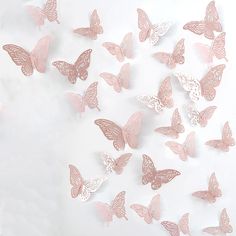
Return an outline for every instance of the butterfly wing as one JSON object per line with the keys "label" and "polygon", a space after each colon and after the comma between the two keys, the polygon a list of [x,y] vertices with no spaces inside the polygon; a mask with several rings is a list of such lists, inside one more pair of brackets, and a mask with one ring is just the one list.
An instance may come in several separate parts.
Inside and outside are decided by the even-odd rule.
{"label": "butterfly wing", "polygon": [[164,64],[171,69],[175,68],[176,64],[174,58],[173,59],[172,54],[163,52],[156,52],[158,53],[154,53],[153,56],[153,57],[161,63]]}
{"label": "butterfly wing", "polygon": [[109,204],[100,202],[97,202],[96,204],[96,208],[99,213],[100,217],[101,215],[102,220],[109,223],[110,222],[113,220],[113,213],[111,208]]}
{"label": "butterfly wing", "polygon": [[214,40],[212,44],[211,49],[217,59],[225,59],[227,61],[226,57],[225,44],[225,37],[226,33],[224,32],[223,32],[219,34]]}
{"label": "butterfly wing", "polygon": [[213,62],[213,52],[211,47],[205,44],[199,43],[195,43],[194,45],[194,49],[195,48],[198,55],[200,59],[203,63],[209,64]]}
{"label": "butterfly wing", "polygon": [[43,9],[43,11],[47,18],[50,22],[57,21],[57,23],[59,23],[58,19],[56,18],[58,18],[57,11],[57,0],[47,0],[47,1]]}
{"label": "butterfly wing", "polygon": [[192,196],[199,198],[210,203],[214,203],[216,200],[214,196],[208,191],[197,191],[193,193],[192,192]]}
{"label": "butterfly wing", "polygon": [[188,160],[187,159],[187,153],[185,152],[184,145],[178,143],[173,141],[168,141],[164,144],[169,147],[171,151],[178,155],[179,155],[180,159],[184,161]]}
{"label": "butterfly wing", "polygon": [[150,157],[144,154],[143,156],[142,171],[143,174],[142,179],[142,184],[146,185],[146,184],[150,183],[155,179],[156,169],[152,160]]}
{"label": "butterfly wing", "polygon": [[85,103],[83,98],[84,97],[79,94],[73,93],[71,92],[67,94],[67,96],[71,104],[75,109],[77,111],[80,113],[84,112],[85,110]]}
{"label": "butterfly wing", "polygon": [[152,222],[152,217],[150,213],[149,214],[149,209],[146,207],[142,205],[138,204],[133,204],[129,207],[132,209],[142,218],[144,218],[144,220],[147,224],[151,224]]}
{"label": "butterfly wing", "polygon": [[71,194],[72,198],[76,198],[81,192],[83,187],[83,180],[79,171],[75,166],[71,165],[69,165],[70,173],[70,183],[72,186],[71,190]]}
{"label": "butterfly wing", "polygon": [[113,156],[109,155],[111,154],[103,153],[102,156],[103,163],[105,166],[107,172],[110,173],[113,171],[113,168],[115,164],[115,159],[111,157]]}
{"label": "butterfly wing", "polygon": [[172,90],[171,82],[170,81],[170,77],[168,77],[164,79],[161,83],[158,94],[158,98],[159,98],[163,106],[169,108],[173,107]]}
{"label": "butterfly wing", "polygon": [[123,62],[124,60],[124,56],[122,50],[122,48],[118,45],[114,43],[110,42],[106,42],[101,45],[106,48],[110,54],[116,57],[116,58],[119,62]]}
{"label": "butterfly wing", "polygon": [[184,57],[185,47],[184,43],[184,39],[181,39],[176,45],[173,52],[172,56],[176,64],[178,63],[179,64],[184,64],[185,59]]}
{"label": "butterfly wing", "polygon": [[232,132],[228,122],[227,121],[224,125],[222,133],[222,139],[225,144],[225,145],[229,146],[233,146],[235,145],[235,141],[233,137],[232,136]]}
{"label": "butterfly wing", "polygon": [[192,235],[190,234],[189,223],[189,213],[187,213],[183,215],[179,221],[178,226],[181,232],[185,235],[187,234],[188,235]]}
{"label": "butterfly wing", "polygon": [[124,37],[121,43],[120,47],[122,50],[122,52],[125,57],[129,58],[129,59],[133,57],[133,40],[132,38],[133,36],[131,32],[129,33],[127,33]]}
{"label": "butterfly wing", "polygon": [[74,30],[73,31],[73,32],[78,34],[89,38],[94,40],[97,39],[97,34],[89,27],[81,27],[83,28],[78,28]]}
{"label": "butterfly wing", "polygon": [[152,25],[146,13],[141,9],[137,9],[138,17],[138,27],[140,30],[139,34],[139,38],[140,42],[144,42],[150,35],[151,29],[152,29]]}
{"label": "butterfly wing", "polygon": [[125,191],[123,191],[118,194],[117,195],[113,201],[111,205],[112,210],[114,214],[115,214],[117,218],[126,218],[124,219],[128,220],[126,216],[125,203]]}
{"label": "butterfly wing", "polygon": [[233,231],[233,229],[231,225],[230,224],[230,220],[228,215],[226,209],[223,209],[220,216],[220,227],[221,231],[225,234],[228,233],[232,233]]}
{"label": "butterfly wing", "polygon": [[203,21],[191,21],[187,23],[183,26],[184,31],[185,30],[188,30],[198,35],[202,35],[205,31],[205,22]]}
{"label": "butterfly wing", "polygon": [[203,232],[213,235],[222,235],[222,231],[221,231],[220,227],[206,227],[208,228],[204,228],[203,231]]}
{"label": "butterfly wing", "polygon": [[123,169],[128,163],[132,155],[132,153],[128,153],[121,155],[121,156],[114,160],[113,170],[117,173],[115,174],[121,174],[123,170]]}
{"label": "butterfly wing", "polygon": [[194,157],[196,152],[195,141],[195,132],[190,132],[187,136],[185,141],[184,144],[184,148],[187,155],[191,157]]}
{"label": "butterfly wing", "polygon": [[91,84],[87,89],[84,96],[84,100],[86,105],[91,109],[98,108],[97,90],[97,88],[98,82],[95,82]]}
{"label": "butterfly wing", "polygon": [[156,195],[152,198],[151,203],[150,203],[148,208],[151,215],[153,219],[158,220],[160,219],[160,195],[158,194]]}
{"label": "butterfly wing", "polygon": [[40,26],[44,25],[44,22],[45,16],[41,8],[33,6],[27,6],[27,10],[30,15],[35,23],[36,25],[40,27]]}
{"label": "butterfly wing", "polygon": [[174,223],[169,221],[165,221],[161,222],[162,226],[169,232],[170,236],[180,236],[180,232],[177,224]]}
{"label": "butterfly wing", "polygon": [[216,178],[215,173],[213,173],[210,177],[208,188],[208,190],[214,198],[219,197],[222,195],[221,191],[219,187],[219,184]]}
{"label": "butterfly wing", "polygon": [[129,88],[130,72],[130,65],[131,64],[127,63],[125,64],[121,67],[120,72],[118,76],[119,80],[119,83],[123,88],[127,89]]}
{"label": "butterfly wing", "polygon": [[119,79],[117,78],[118,77],[110,73],[104,72],[100,74],[100,78],[101,77],[106,81],[108,85],[113,86],[114,90],[119,93],[120,91],[121,93],[121,84],[119,83]]}
{"label": "butterfly wing", "polygon": [[206,127],[207,124],[209,119],[211,118],[217,107],[215,106],[209,106],[199,113],[199,118],[198,123],[199,123],[201,127]]}

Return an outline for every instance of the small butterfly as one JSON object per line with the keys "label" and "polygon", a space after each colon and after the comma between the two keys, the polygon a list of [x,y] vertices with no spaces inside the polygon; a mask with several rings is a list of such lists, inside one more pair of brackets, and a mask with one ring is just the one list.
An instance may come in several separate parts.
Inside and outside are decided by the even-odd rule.
{"label": "small butterfly", "polygon": [[76,83],[78,77],[82,80],[86,80],[88,76],[88,72],[87,70],[90,64],[90,58],[92,50],[93,49],[89,49],[85,51],[84,51],[78,58],[74,64],[70,64],[64,61],[56,61],[52,63],[59,71],[61,74],[68,77],[69,82],[73,84]]}
{"label": "small butterfly", "polygon": [[233,137],[232,136],[232,132],[231,130],[228,122],[227,121],[224,125],[222,133],[222,139],[218,140],[211,140],[206,142],[205,144],[214,148],[218,149],[222,151],[227,152],[229,151],[229,147],[231,146],[235,146],[235,141]]}
{"label": "small butterfly", "polygon": [[90,27],[82,28],[78,28],[74,30],[74,33],[76,33],[89,38],[95,40],[97,39],[97,35],[103,33],[103,29],[101,25],[100,24],[100,19],[97,13],[97,10],[94,10],[90,18]]}
{"label": "small butterfly", "polygon": [[144,154],[143,157],[142,171],[143,173],[142,180],[142,184],[145,185],[149,183],[151,184],[151,188],[154,190],[160,189],[159,188],[163,185],[161,184],[165,184],[169,182],[177,176],[181,174],[179,171],[172,169],[156,170],[156,169],[152,160],[150,157]]}
{"label": "small butterfly", "polygon": [[49,45],[50,45],[51,37],[49,36],[45,36],[38,41],[34,49],[30,52],[27,51],[21,47],[13,44],[7,44],[3,46],[3,49],[8,53],[12,60],[17,66],[21,66],[21,70],[24,75],[27,76],[31,76],[33,73],[35,68],[39,73],[44,73],[46,69],[46,63],[48,55]]}
{"label": "small butterfly", "polygon": [[225,235],[233,232],[233,229],[231,225],[230,224],[230,220],[225,208],[224,208],[221,213],[220,218],[219,226],[215,227],[208,227],[203,229],[202,231],[212,235]]}
{"label": "small butterfly", "polygon": [[70,183],[72,186],[71,190],[71,194],[72,198],[80,197],[81,201],[86,201],[90,198],[91,194],[91,193],[95,192],[100,188],[102,184],[106,179],[107,178],[98,178],[91,180],[88,181],[83,179],[78,169],[73,165],[69,165],[70,173]]}
{"label": "small butterfly", "polygon": [[192,132],[188,134],[184,143],[182,144],[173,141],[169,141],[164,144],[169,147],[175,154],[179,155],[179,157],[182,161],[186,161],[188,158],[188,156],[193,157],[195,156],[195,132]]}
{"label": "small butterfly", "polygon": [[222,27],[219,21],[219,18],[216,7],[215,6],[215,2],[213,1],[211,1],[207,6],[204,20],[202,21],[193,21],[189,22],[183,26],[183,29],[188,30],[189,30],[194,33],[200,35],[204,34],[205,37],[211,40],[213,40],[215,36],[214,33],[214,31],[218,32],[222,32]]}
{"label": "small butterfly", "polygon": [[119,93],[120,91],[121,93],[122,88],[128,89],[129,88],[130,72],[130,65],[131,64],[127,63],[122,66],[118,75],[114,75],[110,73],[104,72],[100,74],[100,78],[101,77],[106,81],[108,85],[113,86],[114,90]]}
{"label": "small butterfly", "polygon": [[184,39],[181,39],[176,45],[173,51],[173,53],[158,52],[154,54],[153,53],[153,57],[161,63],[166,64],[166,66],[172,69],[176,67],[176,64],[184,64],[185,60],[184,56],[185,48],[184,43]]}
{"label": "small butterfly", "polygon": [[179,133],[183,133],[185,130],[184,126],[182,125],[182,121],[181,117],[177,108],[176,108],[173,113],[171,121],[171,126],[165,127],[160,127],[155,129],[155,131],[164,135],[169,136],[174,138],[178,138],[179,137]]}
{"label": "small butterfly", "polygon": [[144,205],[137,204],[133,204],[129,207],[132,209],[141,217],[145,219],[144,220],[147,224],[151,224],[153,220],[157,220],[157,222],[160,218],[160,196],[161,195],[157,194],[152,199],[148,207],[142,206]]}
{"label": "small butterfly", "polygon": [[127,33],[124,37],[120,45],[118,45],[114,43],[110,42],[106,42],[102,44],[108,51],[111,54],[116,57],[116,58],[119,62],[123,62],[125,58],[125,57],[129,59],[133,57],[132,40],[132,33]]}
{"label": "small butterfly", "polygon": [[111,121],[106,119],[99,119],[95,120],[95,124],[99,126],[106,138],[113,141],[113,145],[117,151],[125,148],[125,144],[127,143],[131,148],[137,148],[138,144],[138,136],[140,132],[142,120],[142,116],[143,116],[141,112],[136,112],[129,118],[125,126],[123,127],[118,126],[118,125]]}

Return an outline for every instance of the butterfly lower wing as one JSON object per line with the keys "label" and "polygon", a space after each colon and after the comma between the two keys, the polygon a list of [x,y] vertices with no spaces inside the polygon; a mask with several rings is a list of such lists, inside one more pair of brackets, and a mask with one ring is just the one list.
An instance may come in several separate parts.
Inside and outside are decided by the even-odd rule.
{"label": "butterfly lower wing", "polygon": [[160,195],[158,194],[154,196],[151,201],[148,208],[151,215],[153,219],[158,220],[160,219]]}
{"label": "butterfly lower wing", "polygon": [[147,224],[151,224],[152,222],[152,217],[149,212],[149,209],[146,207],[139,204],[133,204],[129,207],[132,209],[142,218],[144,219],[144,220]]}
{"label": "butterfly lower wing", "polygon": [[189,223],[189,213],[187,213],[183,215],[179,221],[178,225],[179,229],[184,235],[190,235],[188,236],[192,235],[190,234]]}
{"label": "butterfly lower wing", "polygon": [[150,35],[150,30],[151,32],[152,25],[146,13],[141,9],[137,9],[138,17],[138,27],[140,30],[139,34],[139,38],[140,42],[144,42]]}
{"label": "butterfly lower wing", "polygon": [[206,108],[199,113],[199,118],[198,123],[199,123],[201,127],[205,127],[207,125],[209,118],[210,120],[215,111],[217,107],[215,106],[210,106]]}
{"label": "butterfly lower wing", "polygon": [[110,73],[104,72],[100,74],[100,78],[101,77],[106,81],[108,85],[113,86],[114,90],[119,93],[120,91],[121,93],[121,85],[118,78],[116,78],[118,77]]}
{"label": "butterfly lower wing", "polygon": [[119,62],[123,62],[124,60],[124,55],[120,46],[111,42],[106,42],[101,45],[106,48],[110,54],[116,57],[116,58]]}
{"label": "butterfly lower wing", "polygon": [[132,153],[128,153],[121,155],[121,156],[114,160],[113,170],[117,173],[115,174],[121,174],[123,170],[123,169],[128,163],[132,155]]}
{"label": "butterfly lower wing", "polygon": [[164,221],[160,223],[162,224],[162,226],[169,232],[170,236],[180,236],[180,234],[179,230],[178,225],[172,222],[168,221]]}
{"label": "butterfly lower wing", "polygon": [[184,161],[188,160],[187,159],[187,155],[188,156],[186,152],[185,153],[184,145],[178,143],[173,141],[168,141],[164,144],[169,147],[171,151],[178,155],[179,155],[180,159]]}
{"label": "butterfly lower wing", "polygon": [[43,9],[44,14],[48,17],[47,18],[50,22],[57,21],[57,23],[59,23],[58,19],[56,18],[58,18],[57,11],[57,0],[47,0],[47,1]]}
{"label": "butterfly lower wing", "polygon": [[71,194],[72,197],[75,198],[81,193],[83,186],[83,180],[81,175],[79,171],[75,166],[71,165],[69,165],[70,173],[70,184],[72,185]]}
{"label": "butterfly lower wing", "polygon": [[97,88],[98,82],[95,82],[91,84],[87,89],[84,95],[84,100],[87,106],[91,109],[98,108],[97,90]]}
{"label": "butterfly lower wing", "polygon": [[126,218],[124,219],[128,220],[126,216],[125,203],[125,191],[123,191],[116,195],[116,196],[111,205],[112,210],[114,214],[118,218]]}
{"label": "butterfly lower wing", "polygon": [[112,221],[113,219],[113,215],[112,210],[109,204],[100,202],[97,202],[96,204],[96,208],[100,215],[103,221],[107,222],[108,223]]}
{"label": "butterfly lower wing", "polygon": [[125,64],[121,67],[120,72],[118,76],[120,83],[120,84],[123,88],[127,89],[129,88],[130,72],[130,65],[131,64],[127,63]]}
{"label": "butterfly lower wing", "polygon": [[40,26],[44,25],[45,15],[42,10],[42,9],[38,7],[32,6],[28,5],[30,6],[27,6],[27,10],[30,15],[35,23],[36,25],[40,27]]}

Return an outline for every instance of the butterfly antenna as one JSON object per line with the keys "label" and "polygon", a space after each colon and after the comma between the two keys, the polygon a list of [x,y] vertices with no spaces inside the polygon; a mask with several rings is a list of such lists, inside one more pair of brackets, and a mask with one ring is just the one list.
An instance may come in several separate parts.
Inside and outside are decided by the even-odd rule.
{"label": "butterfly antenna", "polygon": [[125,214],[124,218],[127,220],[128,220],[127,216]]}
{"label": "butterfly antenna", "polygon": [[60,21],[58,19],[56,20],[57,24],[60,24]]}
{"label": "butterfly antenna", "polygon": [[99,107],[98,106],[96,107],[98,111],[101,111]]}
{"label": "butterfly antenna", "polygon": [[224,58],[227,63],[228,61],[228,60],[225,56]]}

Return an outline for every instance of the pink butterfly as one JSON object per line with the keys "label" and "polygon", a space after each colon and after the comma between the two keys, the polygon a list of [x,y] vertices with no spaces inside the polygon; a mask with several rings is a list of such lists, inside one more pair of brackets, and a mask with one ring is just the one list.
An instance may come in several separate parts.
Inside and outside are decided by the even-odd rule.
{"label": "pink butterfly", "polygon": [[110,73],[104,72],[100,74],[100,78],[101,77],[106,81],[108,85],[113,86],[114,90],[119,93],[120,91],[121,93],[122,88],[128,89],[129,88],[130,72],[130,65],[131,64],[127,63],[122,66],[118,75],[114,75]]}
{"label": "pink butterfly", "polygon": [[212,176],[211,174],[208,186],[208,190],[202,191],[198,191],[193,193],[192,196],[200,198],[210,203],[212,203],[216,202],[216,198],[222,196],[221,190],[219,188],[219,184],[216,178],[215,173],[212,173]]}
{"label": "pink butterfly", "polygon": [[64,61],[56,61],[52,63],[59,71],[61,74],[68,77],[69,82],[73,84],[76,83],[78,77],[82,80],[86,80],[88,76],[88,72],[87,70],[90,64],[90,58],[92,50],[93,49],[89,49],[85,51],[84,51],[78,58],[74,64],[70,64]]}
{"label": "pink butterfly", "polygon": [[227,152],[229,151],[229,147],[231,146],[235,146],[235,141],[233,137],[232,136],[232,132],[231,130],[228,122],[227,121],[224,125],[222,133],[222,139],[218,140],[211,140],[206,142],[205,144],[214,148],[218,149],[222,151]]}
{"label": "pink butterfly", "polygon": [[117,151],[125,148],[125,144],[127,143],[131,148],[137,148],[138,144],[138,136],[140,132],[141,127],[142,117],[143,116],[141,112],[136,112],[129,118],[125,126],[122,128],[113,122],[109,120],[105,119],[99,119],[95,120],[95,124],[99,126],[106,138],[113,141],[113,145]]}
{"label": "pink butterfly", "polygon": [[183,29],[188,30],[189,30],[194,33],[200,35],[204,34],[205,37],[212,40],[215,36],[214,35],[214,31],[218,32],[222,32],[222,27],[219,21],[219,17],[215,6],[215,2],[213,1],[211,1],[207,6],[204,20],[202,21],[191,21],[184,25]]}
{"label": "pink butterfly", "polygon": [[21,47],[13,44],[7,44],[3,46],[3,48],[9,55],[13,61],[17,66],[21,66],[22,71],[25,76],[29,76],[33,74],[34,69],[41,73],[44,73],[46,69],[46,63],[48,55],[49,45],[50,45],[51,37],[49,36],[45,36],[39,40],[34,49],[30,52],[27,51]]}
{"label": "pink butterfly", "polygon": [[74,30],[74,33],[76,33],[81,35],[92,39],[95,40],[97,39],[97,35],[103,33],[103,29],[101,25],[100,24],[100,19],[97,13],[97,10],[94,10],[90,18],[90,27],[82,28],[78,28]]}
{"label": "pink butterfly", "polygon": [[188,156],[193,157],[195,156],[195,132],[192,132],[188,134],[184,143],[182,144],[173,141],[169,141],[165,143],[175,154],[179,155],[179,157],[182,161],[186,161],[188,158]]}
{"label": "pink butterfly", "polygon": [[161,195],[157,194],[152,199],[148,207],[142,206],[144,205],[137,204],[133,204],[129,207],[132,209],[141,217],[145,219],[144,220],[147,224],[151,224],[153,220],[157,220],[157,222],[160,218],[160,196]]}
{"label": "pink butterfly", "polygon": [[102,44],[108,51],[111,54],[116,57],[116,58],[119,62],[123,62],[125,58],[125,57],[129,59],[133,57],[132,40],[132,33],[127,33],[124,37],[120,45],[118,45],[114,43],[110,42],[106,42]]}
{"label": "pink butterfly", "polygon": [[203,232],[205,232],[212,235],[225,235],[233,232],[233,229],[231,225],[230,224],[230,220],[225,208],[224,208],[221,213],[220,218],[219,226],[215,227],[208,227],[203,229]]}
{"label": "pink butterfly", "polygon": [[152,160],[150,157],[144,154],[143,157],[142,171],[143,173],[142,180],[142,184],[145,185],[149,183],[151,184],[151,188],[154,190],[160,189],[159,188],[163,185],[161,184],[165,184],[169,182],[177,176],[181,174],[179,171],[172,169],[156,170],[156,169]]}
{"label": "pink butterfly", "polygon": [[174,49],[173,53],[158,52],[154,54],[153,55],[155,59],[159,61],[159,62],[164,64],[171,69],[175,68],[176,66],[176,64],[184,64],[185,60],[184,56],[185,48],[184,43],[184,39],[181,39],[176,45]]}
{"label": "pink butterfly", "polygon": [[173,113],[171,121],[171,126],[165,127],[160,127],[155,129],[155,131],[164,135],[169,136],[174,138],[178,138],[179,137],[179,133],[183,133],[185,130],[184,126],[182,125],[182,121],[181,117],[177,108],[176,108]]}

